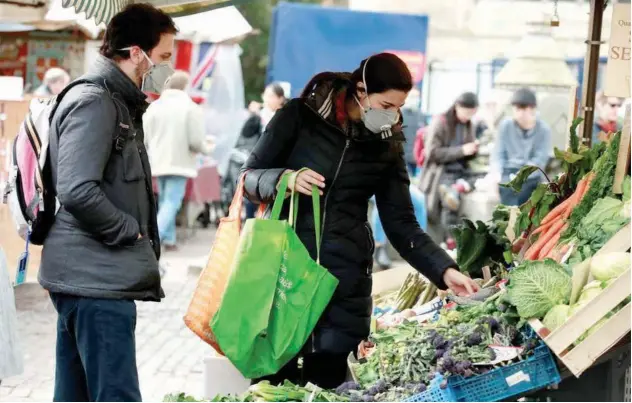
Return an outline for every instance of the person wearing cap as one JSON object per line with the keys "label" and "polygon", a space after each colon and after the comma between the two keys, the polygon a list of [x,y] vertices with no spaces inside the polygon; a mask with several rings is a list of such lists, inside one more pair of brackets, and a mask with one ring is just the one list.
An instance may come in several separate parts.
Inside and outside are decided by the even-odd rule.
{"label": "person wearing cap", "polygon": [[478,154],[478,145],[476,141],[475,130],[472,120],[477,111],[479,104],[477,95],[471,92],[465,92],[458,97],[455,102],[445,113],[435,117],[431,123],[425,142],[425,159],[420,184],[420,190],[426,194],[427,201],[428,221],[434,224],[440,224],[444,232],[443,239],[450,241],[449,228],[458,223],[460,206],[460,194],[471,191],[471,186],[467,179],[469,175],[468,162]]}
{"label": "person wearing cap", "polygon": [[[513,116],[502,121],[499,126],[492,160],[493,168],[500,179],[500,183],[506,183],[512,180],[521,168],[528,165],[533,165],[545,170],[552,152],[551,129],[544,121],[537,117],[536,112],[537,101],[535,93],[529,89],[524,88],[516,91],[513,95],[511,101],[513,109]],[[527,201],[537,186],[543,180],[542,172],[535,172],[528,178],[519,193],[499,185],[499,191],[502,204],[512,206],[521,205]]]}

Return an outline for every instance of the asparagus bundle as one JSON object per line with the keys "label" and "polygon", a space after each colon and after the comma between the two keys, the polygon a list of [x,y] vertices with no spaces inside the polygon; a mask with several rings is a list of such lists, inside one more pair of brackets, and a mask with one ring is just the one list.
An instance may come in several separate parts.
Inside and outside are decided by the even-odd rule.
{"label": "asparagus bundle", "polygon": [[394,307],[396,311],[401,311],[412,308],[417,303],[425,289],[432,287],[426,284],[422,278],[418,273],[409,273],[398,292],[395,302]]}

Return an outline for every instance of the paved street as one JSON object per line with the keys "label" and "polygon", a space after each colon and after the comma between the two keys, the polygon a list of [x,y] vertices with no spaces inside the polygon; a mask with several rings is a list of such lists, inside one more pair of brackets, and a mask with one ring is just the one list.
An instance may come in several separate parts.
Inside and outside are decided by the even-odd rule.
{"label": "paved street", "polygon": [[[161,401],[166,393],[181,391],[201,398],[203,390],[202,358],[213,350],[185,327],[182,318],[187,307],[196,281],[195,270],[189,270],[189,266],[199,266],[204,263],[215,232],[208,230],[199,230],[186,241],[178,252],[165,254],[163,262],[168,265],[167,274],[163,280],[163,287],[167,297],[160,303],[138,303],[137,344],[137,356],[142,393],[145,401]],[[44,290],[36,284],[30,283],[16,289],[16,300],[25,361],[25,370],[22,375],[4,380],[0,386],[0,401],[51,401],[53,391],[56,314]]]}

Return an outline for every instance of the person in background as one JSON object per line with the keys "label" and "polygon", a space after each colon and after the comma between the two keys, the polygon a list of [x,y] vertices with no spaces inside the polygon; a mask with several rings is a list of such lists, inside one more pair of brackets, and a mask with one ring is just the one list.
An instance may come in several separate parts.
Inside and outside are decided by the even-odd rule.
{"label": "person in background", "polygon": [[[265,89],[262,95],[262,104],[254,102],[250,104],[249,109],[251,113],[245,123],[235,146],[231,154],[229,165],[229,173],[224,180],[223,186],[231,199],[234,192],[235,185],[239,176],[239,171],[254,148],[269,122],[277,111],[283,106],[286,101],[285,93],[283,87],[277,83],[270,83]],[[256,213],[257,205],[246,199],[245,202],[246,218],[254,218]]]}
{"label": "person in background", "polygon": [[148,4],[130,4],[113,17],[106,28],[100,52],[85,78],[91,82],[74,84],[57,104],[50,125],[50,169],[60,206],[43,246],[38,281],[49,293],[58,315],[54,401],[70,402],[119,401],[142,401],[137,370],[135,330],[137,321],[136,300],[159,302],[164,297],[159,270],[160,243],[156,219],[156,204],[151,185],[152,174],[144,143],[142,116],[147,106],[146,92],[160,93],[169,74],[177,29],[170,16]]}
{"label": "person in background", "polygon": [[[392,261],[388,253],[388,240],[384,228],[380,219],[378,209],[374,208],[372,212],[372,222],[374,233],[375,255],[375,263],[383,270],[389,269],[392,265]],[[427,216],[425,196],[417,187],[417,186],[411,183],[409,187],[411,198],[415,216],[422,230],[427,231]]]}
{"label": "person in background", "polygon": [[[292,189],[300,193],[296,233],[312,257],[316,259],[317,251],[311,195],[314,185],[321,191],[322,243],[320,249],[320,263],[340,281],[335,293],[301,352],[302,365],[296,356],[277,373],[266,377],[272,384],[279,384],[286,380],[303,384],[310,382],[324,388],[335,388],[345,381],[348,372],[346,359],[369,334],[371,319],[372,257],[373,239],[367,219],[369,200],[373,195],[387,235],[401,256],[441,289],[451,288],[455,294],[470,294],[478,289],[474,281],[458,271],[456,264],[420,227],[415,217],[409,190],[410,182],[403,153],[400,109],[413,85],[409,69],[401,59],[391,53],[381,53],[365,59],[353,73],[323,72],[312,78],[299,98],[291,100],[275,114],[244,166],[246,196],[253,202],[270,205],[277,195],[277,187],[282,174],[299,171]],[[289,206],[285,207],[282,217],[287,218]]]}
{"label": "person in background", "polygon": [[70,83],[70,76],[64,69],[55,67],[47,70],[45,74],[41,85],[35,90],[34,95],[38,97],[49,97],[57,95]]}
{"label": "person in background", "polygon": [[602,90],[596,94],[595,105],[595,114],[593,126],[592,144],[598,144],[601,140],[601,132],[606,136],[621,129],[621,126],[618,122],[618,112],[622,105],[623,100],[619,98],[606,96]]}
{"label": "person in background", "polygon": [[[548,125],[542,120],[538,118],[536,113],[537,101],[535,93],[529,89],[523,88],[516,91],[513,95],[511,101],[513,112],[513,116],[505,119],[499,124],[492,159],[492,169],[496,171],[501,183],[506,183],[512,180],[520,169],[527,165],[533,165],[545,170],[552,153],[552,146],[551,131]],[[503,186],[499,186],[499,191],[502,204],[510,206],[519,206],[526,202],[542,179],[542,173],[536,171],[528,178],[519,193]]]}
{"label": "person in background", "polygon": [[407,124],[402,128],[405,138],[404,150],[405,152],[405,157],[409,174],[413,178],[417,176],[419,169],[414,152],[414,148],[417,131],[422,125],[422,116],[418,101],[419,97],[417,88],[410,92],[415,92],[416,96],[411,99],[407,99],[407,102],[402,109],[402,116],[403,120]]}
{"label": "person in background", "polygon": [[476,113],[479,104],[477,95],[471,92],[465,92],[458,97],[453,105],[443,114],[435,117],[431,123],[425,141],[425,159],[420,184],[420,190],[426,195],[428,218],[431,223],[440,224],[443,239],[447,241],[450,247],[454,246],[451,241],[450,228],[458,223],[460,206],[460,195],[469,192],[472,187],[468,180],[468,161],[476,156],[478,149],[472,119]]}
{"label": "person in background", "polygon": [[176,250],[176,217],[185,195],[187,180],[197,176],[196,153],[210,154],[212,146],[206,139],[204,127],[203,111],[190,97],[185,90],[189,83],[189,75],[182,71],[176,71],[168,80],[159,99],[151,103],[143,118],[143,125],[150,163],[158,184],[158,210],[157,221],[161,242],[166,251]]}

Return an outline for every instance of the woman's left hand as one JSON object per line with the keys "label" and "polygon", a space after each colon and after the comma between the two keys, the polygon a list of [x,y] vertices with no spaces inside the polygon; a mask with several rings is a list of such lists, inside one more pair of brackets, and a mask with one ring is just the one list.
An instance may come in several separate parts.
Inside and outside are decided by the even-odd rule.
{"label": "woman's left hand", "polygon": [[477,292],[479,288],[478,284],[469,277],[463,274],[457,270],[453,268],[448,268],[443,275],[443,279],[445,283],[456,295],[461,296],[468,296],[473,294]]}

